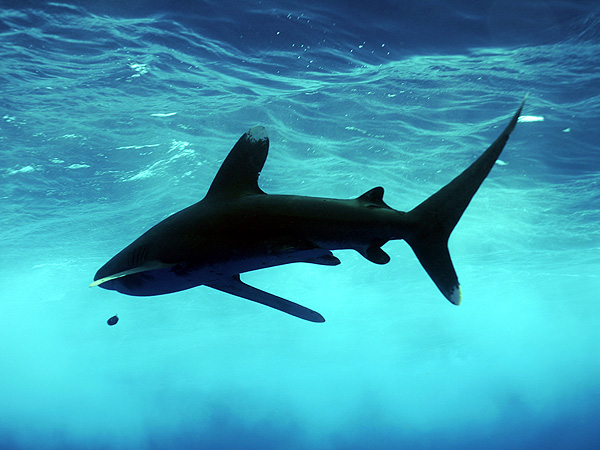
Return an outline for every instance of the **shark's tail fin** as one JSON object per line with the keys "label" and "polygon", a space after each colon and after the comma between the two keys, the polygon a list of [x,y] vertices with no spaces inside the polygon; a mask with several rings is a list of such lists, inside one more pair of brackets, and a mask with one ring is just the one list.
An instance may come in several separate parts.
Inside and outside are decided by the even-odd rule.
{"label": "shark's tail fin", "polygon": [[490,171],[505,145],[518,120],[527,97],[526,96],[506,128],[490,147],[473,163],[463,172],[452,181],[404,216],[409,222],[415,225],[414,232],[405,239],[413,250],[424,268],[440,290],[449,301],[456,305],[460,304],[462,295],[458,279],[451,260],[447,244],[450,235],[477,190]]}

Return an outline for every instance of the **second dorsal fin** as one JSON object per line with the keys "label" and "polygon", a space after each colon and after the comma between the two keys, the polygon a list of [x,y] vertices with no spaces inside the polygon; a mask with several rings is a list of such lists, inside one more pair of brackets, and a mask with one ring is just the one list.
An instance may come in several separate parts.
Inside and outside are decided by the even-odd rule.
{"label": "second dorsal fin", "polygon": [[265,128],[261,126],[255,126],[247,131],[238,141],[225,159],[211,185],[206,197],[236,197],[249,194],[262,194],[263,192],[258,186],[258,179],[267,157],[269,144],[268,134]]}
{"label": "second dorsal fin", "polygon": [[376,187],[368,191],[363,194],[356,199],[357,200],[363,203],[367,206],[374,207],[389,208],[389,206],[383,201],[383,197],[384,191],[383,187]]}

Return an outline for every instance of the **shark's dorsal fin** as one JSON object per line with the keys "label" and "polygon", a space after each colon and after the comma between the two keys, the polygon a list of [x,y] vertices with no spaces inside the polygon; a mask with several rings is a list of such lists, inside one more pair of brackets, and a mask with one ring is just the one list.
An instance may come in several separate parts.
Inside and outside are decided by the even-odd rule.
{"label": "shark's dorsal fin", "polygon": [[266,129],[261,126],[255,126],[247,131],[237,142],[228,155],[221,166],[210,187],[206,197],[237,197],[250,194],[265,194],[258,186],[258,178],[266,160],[268,152],[269,141]]}
{"label": "shark's dorsal fin", "polygon": [[357,200],[361,202],[370,207],[389,208],[389,207],[383,200],[384,191],[383,187],[375,187],[357,198]]}

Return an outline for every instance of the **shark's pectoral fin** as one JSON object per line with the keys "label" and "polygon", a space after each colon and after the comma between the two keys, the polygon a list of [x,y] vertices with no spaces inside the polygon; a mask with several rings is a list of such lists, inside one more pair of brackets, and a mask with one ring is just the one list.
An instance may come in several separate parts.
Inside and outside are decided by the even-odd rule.
{"label": "shark's pectoral fin", "polygon": [[302,319],[313,322],[324,322],[325,320],[320,314],[310,309],[255,288],[242,282],[239,275],[234,275],[233,277],[225,278],[206,284],[209,287],[259,303],[273,308]]}
{"label": "shark's pectoral fin", "polygon": [[364,257],[368,260],[376,264],[381,264],[379,265],[387,264],[390,260],[389,255],[378,246],[373,245],[369,247],[363,248],[357,248],[356,250]]}

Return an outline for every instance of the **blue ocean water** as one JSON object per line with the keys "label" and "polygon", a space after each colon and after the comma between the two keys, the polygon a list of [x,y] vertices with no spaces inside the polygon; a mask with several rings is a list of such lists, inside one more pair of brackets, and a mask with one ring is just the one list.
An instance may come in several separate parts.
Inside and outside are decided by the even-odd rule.
{"label": "blue ocean water", "polygon": [[[1,206],[0,449],[128,448],[283,449],[600,448],[597,418],[600,413],[600,74],[600,8],[595,1],[385,1],[373,2],[222,1],[140,2],[0,2],[0,150]],[[529,91],[523,115],[500,158],[453,233],[449,246],[464,293],[463,305],[455,308],[442,297],[404,241],[385,244],[392,262],[377,267],[353,251],[336,252],[343,264],[337,267],[294,264],[246,274],[245,282],[321,312],[327,320],[324,324],[309,323],[205,287],[159,297],[136,298],[89,286],[98,267],[156,222],[202,198],[226,154],[242,133],[257,123],[268,127],[271,151],[259,183],[264,191],[351,199],[376,186],[385,186],[385,201],[396,209],[408,211],[457,175],[496,138]],[[120,319],[116,327],[105,324],[116,313]]]}

